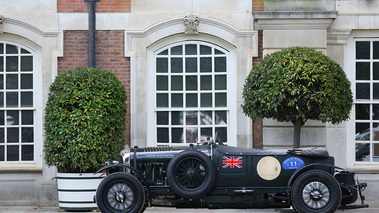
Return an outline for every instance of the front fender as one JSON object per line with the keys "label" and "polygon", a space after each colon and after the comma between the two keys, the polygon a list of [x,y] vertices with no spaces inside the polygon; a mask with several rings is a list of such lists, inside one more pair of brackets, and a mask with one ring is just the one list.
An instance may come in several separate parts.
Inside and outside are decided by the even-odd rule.
{"label": "front fender", "polygon": [[137,177],[137,179],[141,181],[143,186],[145,186],[145,190],[147,191],[147,196],[150,203],[151,203],[151,191],[148,183],[144,176],[136,169],[135,168],[128,165],[121,164],[117,163],[118,164],[113,164],[105,166],[95,172],[94,174],[96,174],[102,171],[112,169],[110,168],[115,168],[130,169],[131,172],[130,173]]}

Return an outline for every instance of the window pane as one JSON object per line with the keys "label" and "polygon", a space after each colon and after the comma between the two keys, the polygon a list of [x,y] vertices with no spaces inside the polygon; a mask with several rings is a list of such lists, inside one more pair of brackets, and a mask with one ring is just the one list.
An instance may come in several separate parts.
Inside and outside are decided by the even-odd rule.
{"label": "window pane", "polygon": [[197,71],[197,58],[187,58],[185,59],[186,63],[186,72],[189,73],[196,73]]}
{"label": "window pane", "polygon": [[216,127],[215,130],[215,134],[216,138],[222,139],[220,140],[223,142],[227,142],[227,128],[225,127]]}
{"label": "window pane", "polygon": [[357,104],[355,105],[356,119],[359,120],[369,120],[370,118],[370,105],[368,104]]}
{"label": "window pane", "polygon": [[198,107],[198,94],[186,94],[186,107]]}
{"label": "window pane", "polygon": [[373,44],[373,58],[375,59],[379,59],[379,41],[374,41]]}
{"label": "window pane", "polygon": [[368,62],[357,62],[356,65],[356,80],[370,80],[370,63]]}
{"label": "window pane", "polygon": [[5,150],[4,146],[0,146],[0,161],[5,161]]}
{"label": "window pane", "polygon": [[186,128],[186,143],[197,143],[198,139],[198,129],[196,128]]}
{"label": "window pane", "polygon": [[193,91],[198,89],[197,86],[197,76],[186,76],[186,90],[189,91]]}
{"label": "window pane", "polygon": [[6,54],[18,54],[19,47],[14,45],[8,44],[6,46]]}
{"label": "window pane", "polygon": [[171,73],[182,73],[183,71],[183,59],[181,58],[172,58],[171,61]]}
{"label": "window pane", "polygon": [[32,107],[33,105],[33,92],[21,92],[21,107]]}
{"label": "window pane", "polygon": [[379,123],[373,123],[373,140],[375,141],[379,141]]}
{"label": "window pane", "polygon": [[9,107],[18,107],[18,92],[7,92],[6,95],[6,106]]}
{"label": "window pane", "polygon": [[186,125],[197,125],[198,123],[198,112],[196,111],[188,111],[190,112],[186,112]]}
{"label": "window pane", "polygon": [[4,89],[4,78],[3,74],[0,74],[0,88],[1,90]]}
{"label": "window pane", "polygon": [[157,107],[168,107],[168,94],[157,94]]}
{"label": "window pane", "polygon": [[215,89],[218,90],[226,90],[227,88],[227,80],[226,75],[216,75],[215,78]]}
{"label": "window pane", "polygon": [[210,93],[202,93],[201,96],[201,107],[212,107],[212,94]]}
{"label": "window pane", "polygon": [[168,77],[166,76],[157,76],[156,79],[156,89],[160,91],[167,91],[168,89]]}
{"label": "window pane", "polygon": [[201,111],[200,116],[200,121],[201,125],[213,125],[212,111]]}
{"label": "window pane", "polygon": [[200,72],[211,72],[212,70],[212,58],[210,57],[203,58],[205,57],[201,58],[200,59]]}
{"label": "window pane", "polygon": [[33,127],[23,127],[21,131],[22,131],[21,138],[22,136],[22,142],[34,142],[34,134]]}
{"label": "window pane", "polygon": [[172,143],[181,143],[185,142],[183,140],[183,128],[172,128]]}
{"label": "window pane", "polygon": [[157,125],[168,125],[169,123],[168,124],[169,118],[169,112],[157,112]]}
{"label": "window pane", "polygon": [[200,54],[203,55],[208,55],[213,53],[210,51],[212,51],[211,47],[200,45]]}
{"label": "window pane", "polygon": [[356,136],[355,140],[358,141],[366,141],[370,140],[370,124],[368,123],[356,123]]}
{"label": "window pane", "polygon": [[197,45],[195,44],[189,44],[185,45],[185,54],[188,55],[196,55],[197,53]]}
{"label": "window pane", "polygon": [[20,160],[25,161],[33,161],[34,159],[34,146],[32,145],[23,145],[22,148],[22,154],[21,152],[22,159]]}
{"label": "window pane", "polygon": [[372,115],[373,119],[374,120],[379,120],[379,104],[374,104],[373,107],[373,117]]}
{"label": "window pane", "polygon": [[157,58],[156,63],[156,72],[159,73],[168,73],[168,59],[166,58]]}
{"label": "window pane", "polygon": [[227,124],[227,112],[225,111],[215,111],[215,124],[218,125],[223,125]]}
{"label": "window pane", "polygon": [[6,89],[18,89],[18,75],[16,74],[10,74],[6,75]]}
{"label": "window pane", "polygon": [[183,107],[183,94],[171,94],[171,107]]}
{"label": "window pane", "polygon": [[201,84],[200,89],[203,90],[212,90],[212,76],[201,76],[200,83]]}
{"label": "window pane", "polygon": [[7,161],[19,161],[19,146],[7,146]]}
{"label": "window pane", "polygon": [[357,83],[356,86],[356,99],[370,99],[370,84],[366,83]]}
{"label": "window pane", "polygon": [[181,44],[180,46],[176,46],[171,48],[171,54],[174,55],[182,55],[182,51],[183,47]]}
{"label": "window pane", "polygon": [[171,79],[171,90],[174,91],[183,91],[183,77],[181,76],[172,76]]}
{"label": "window pane", "polygon": [[168,55],[168,50],[167,49],[163,51],[158,54],[159,55]]}
{"label": "window pane", "polygon": [[374,83],[373,86],[373,99],[379,99],[379,83]]}
{"label": "window pane", "polygon": [[216,57],[215,60],[215,72],[226,72],[226,57]]}
{"label": "window pane", "polygon": [[226,93],[216,93],[215,96],[215,103],[216,107],[226,107],[227,105],[227,97]]}
{"label": "window pane", "polygon": [[212,128],[201,128],[201,141],[204,142],[202,141],[207,141],[207,138],[211,138],[213,137],[212,132]]}
{"label": "window pane", "polygon": [[370,161],[370,144],[368,143],[357,143],[355,148],[356,152],[356,161]]}
{"label": "window pane", "polygon": [[19,142],[19,128],[7,128],[7,142],[10,143],[15,143]]}
{"label": "window pane", "polygon": [[4,52],[4,44],[2,43],[0,43],[0,54],[3,54]]}
{"label": "window pane", "polygon": [[4,115],[4,111],[2,109],[0,112],[0,125],[4,125],[5,124],[4,117],[5,119]]}
{"label": "window pane", "polygon": [[4,70],[4,60],[3,62],[4,58],[3,56],[0,56],[0,72],[3,72]]}
{"label": "window pane", "polygon": [[18,70],[18,57],[16,56],[7,56],[6,59],[6,71],[11,72],[19,71]]}
{"label": "window pane", "polygon": [[5,142],[4,137],[5,137],[4,132],[5,134],[4,129],[5,128],[0,128],[0,142],[1,144]]}
{"label": "window pane", "polygon": [[369,59],[370,57],[370,42],[368,41],[357,41],[356,44],[356,59]]}
{"label": "window pane", "polygon": [[374,62],[373,65],[373,80],[379,80],[379,62]]}
{"label": "window pane", "polygon": [[174,125],[183,125],[183,120],[184,120],[183,116],[183,112],[178,111],[175,111],[171,112],[171,124]]}
{"label": "window pane", "polygon": [[19,111],[11,110],[13,111],[7,111],[7,125],[19,125]]}
{"label": "window pane", "polygon": [[33,89],[33,75],[31,74],[22,74],[21,77],[21,89]]}
{"label": "window pane", "polygon": [[215,54],[218,55],[223,55],[224,53],[223,52],[216,49],[215,50]]}
{"label": "window pane", "polygon": [[32,71],[33,69],[33,57],[31,56],[21,56],[21,71]]}
{"label": "window pane", "polygon": [[169,141],[169,129],[167,128],[157,128],[157,142],[162,143],[168,143]]}
{"label": "window pane", "polygon": [[33,125],[34,121],[32,120],[34,120],[33,115],[33,111],[29,110],[24,110],[26,111],[21,111],[22,115],[22,125]]}
{"label": "window pane", "polygon": [[21,53],[26,54],[30,54],[30,52],[22,48],[21,49]]}
{"label": "window pane", "polygon": [[4,107],[4,93],[2,92],[0,92],[0,107]]}

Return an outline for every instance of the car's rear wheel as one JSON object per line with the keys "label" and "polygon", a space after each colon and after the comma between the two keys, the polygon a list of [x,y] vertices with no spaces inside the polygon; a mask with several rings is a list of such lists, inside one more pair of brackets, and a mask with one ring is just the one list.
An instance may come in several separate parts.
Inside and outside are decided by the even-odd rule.
{"label": "car's rear wheel", "polygon": [[104,179],[100,184],[97,190],[96,195],[96,201],[99,208],[101,212],[106,213],[140,213],[143,207],[145,200],[144,190],[140,182],[133,176],[129,174],[123,173],[113,173]]}
{"label": "car's rear wheel", "polygon": [[198,151],[189,150],[184,152],[180,153],[171,160],[168,166],[167,173],[167,180],[169,185],[174,192],[181,197],[189,199],[194,199],[199,198],[203,196],[210,191],[213,186],[215,179],[215,168],[210,158],[203,153]]}
{"label": "car's rear wheel", "polygon": [[335,178],[330,174],[324,171],[320,170],[310,170],[302,174],[295,180],[291,190],[291,197],[292,205],[296,212],[301,213],[331,213],[336,211],[340,204],[341,200],[341,190],[339,184]]}

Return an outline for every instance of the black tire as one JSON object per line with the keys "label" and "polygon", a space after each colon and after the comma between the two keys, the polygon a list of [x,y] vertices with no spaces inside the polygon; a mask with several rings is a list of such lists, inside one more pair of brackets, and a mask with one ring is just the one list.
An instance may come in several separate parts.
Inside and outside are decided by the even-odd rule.
{"label": "black tire", "polygon": [[138,213],[142,212],[143,206],[145,201],[145,197],[144,190],[140,182],[133,176],[129,174],[123,173],[113,173],[104,179],[100,184],[97,190],[96,195],[96,200],[98,207],[102,213]]}
{"label": "black tire", "polygon": [[303,173],[295,180],[291,190],[291,199],[292,205],[295,211],[299,213],[331,213],[335,212],[338,208],[340,204],[341,200],[341,189],[336,179],[330,174],[324,171],[320,170],[311,170]]}
{"label": "black tire", "polygon": [[181,197],[189,199],[194,199],[199,198],[203,196],[209,192],[212,188],[215,181],[215,177],[216,173],[215,168],[210,158],[203,153],[198,151],[189,150],[180,153],[173,158],[168,165],[167,174],[167,180],[169,185],[174,192]]}

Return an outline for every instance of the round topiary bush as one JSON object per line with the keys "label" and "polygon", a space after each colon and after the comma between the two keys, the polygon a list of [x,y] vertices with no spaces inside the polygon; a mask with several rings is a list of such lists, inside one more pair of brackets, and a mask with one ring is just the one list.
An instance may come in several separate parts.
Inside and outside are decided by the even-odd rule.
{"label": "round topiary bush", "polygon": [[294,147],[299,147],[300,143],[300,127],[308,120],[318,120],[322,122],[329,122],[337,124],[348,119],[352,103],[352,94],[350,88],[350,82],[347,78],[345,73],[337,63],[322,53],[317,51],[313,48],[307,47],[290,47],[265,56],[259,64],[254,67],[246,79],[243,91],[244,104],[242,104],[243,112],[248,116],[254,120],[262,118],[272,118],[282,122],[287,122],[291,121],[295,126],[294,143]]}
{"label": "round topiary bush", "polygon": [[110,159],[116,159],[125,142],[124,138],[126,109],[126,92],[124,87],[116,75],[104,70],[92,68],[77,68],[77,69],[60,74],[51,85],[49,89],[50,92],[45,110],[45,121],[44,125],[45,133],[45,143],[44,147],[46,164],[49,166],[56,166],[59,172],[93,172],[100,168],[102,163]]}

